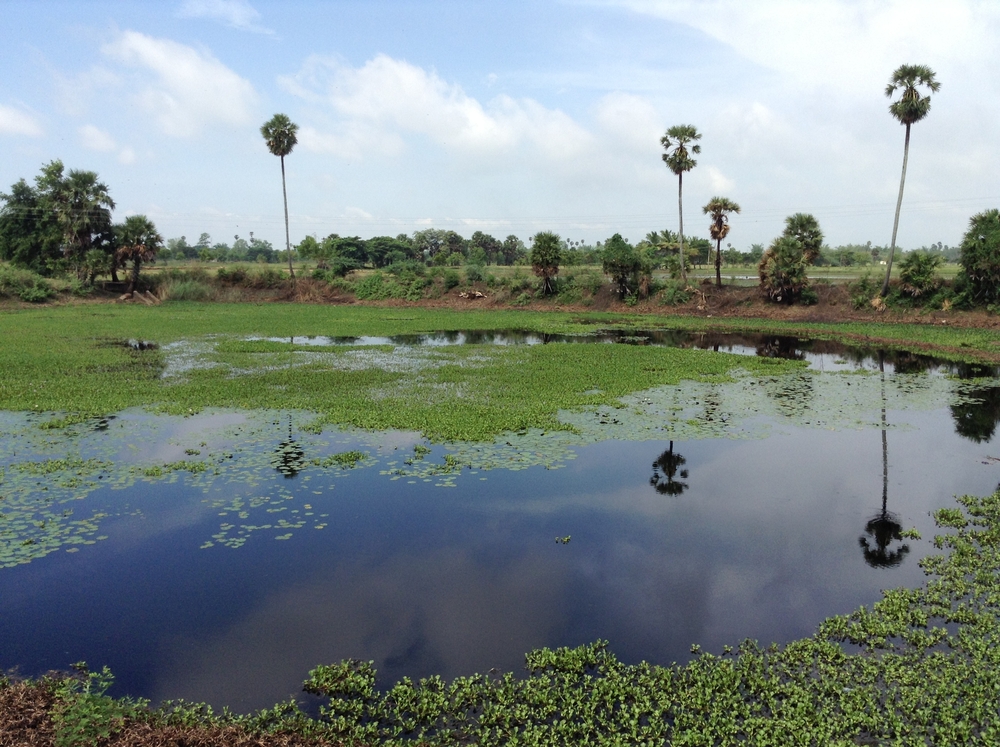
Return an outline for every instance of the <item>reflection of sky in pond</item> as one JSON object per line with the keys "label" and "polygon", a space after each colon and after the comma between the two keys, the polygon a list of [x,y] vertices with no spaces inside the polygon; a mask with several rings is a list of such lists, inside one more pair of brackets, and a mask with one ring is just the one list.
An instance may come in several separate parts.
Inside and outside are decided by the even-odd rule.
{"label": "reflection of sky in pond", "polygon": [[[779,409],[739,415],[769,423],[767,438],[686,438],[672,443],[685,460],[687,490],[677,496],[658,494],[649,479],[670,441],[629,421],[643,440],[624,440],[613,422],[602,426],[609,437],[527,434],[512,447],[429,446],[407,433],[308,432],[308,415],[215,413],[188,418],[161,418],[122,412],[102,432],[85,423],[59,433],[37,429],[38,418],[5,414],[0,419],[1,512],[19,501],[54,502],[81,515],[100,511],[98,542],[66,545],[0,572],[0,662],[32,675],[80,661],[113,667],[120,691],[158,699],[183,697],[244,710],[269,705],[297,691],[309,668],[349,657],[374,660],[383,682],[438,673],[448,677],[492,668],[520,671],[525,651],[541,646],[576,645],[605,637],[622,660],[665,663],[686,659],[692,642],[714,653],[749,636],[765,643],[808,635],[822,618],[876,601],[882,588],[923,582],[917,560],[930,551],[931,513],[958,493],[987,494],[1000,480],[999,456],[983,423],[978,440],[956,434],[956,418],[968,432],[970,400],[944,398],[939,378],[923,390],[904,377],[888,385],[888,505],[904,528],[916,527],[923,535],[900,566],[889,569],[868,567],[858,542],[867,521],[881,509],[882,457],[878,411],[870,412],[879,377],[846,377],[869,392],[857,399],[867,417],[822,421]],[[734,417],[737,384],[684,392],[697,408]],[[274,470],[275,451],[290,438],[302,449],[302,468],[289,478]],[[82,483],[56,472],[42,493],[38,471],[55,459],[72,461]],[[809,389],[819,411],[839,395],[823,391],[845,377],[823,377]],[[480,469],[507,459],[518,469]],[[633,401],[655,402],[653,391]]]}
{"label": "reflection of sky in pond", "polygon": [[[803,360],[814,370],[823,372],[856,371],[917,372],[946,373],[962,377],[999,375],[996,367],[972,364],[952,363],[921,354],[848,345],[839,341],[802,339],[790,336],[732,332],[691,332],[683,330],[612,330],[596,330],[589,334],[556,334],[514,330],[471,330],[405,334],[390,336],[322,336],[248,337],[243,339],[286,344],[294,348],[307,348],[382,347],[396,348],[412,365],[420,364],[413,348],[440,348],[469,345],[500,346],[552,344],[612,344],[616,343],[691,348],[743,355]],[[198,340],[185,340],[166,345],[162,348],[167,355],[163,378],[175,377],[193,369],[213,366],[210,356],[223,337],[211,336]],[[382,367],[401,366],[402,362],[391,353],[382,353]],[[366,353],[366,361],[379,359],[375,353]],[[303,353],[302,362],[318,360]]]}

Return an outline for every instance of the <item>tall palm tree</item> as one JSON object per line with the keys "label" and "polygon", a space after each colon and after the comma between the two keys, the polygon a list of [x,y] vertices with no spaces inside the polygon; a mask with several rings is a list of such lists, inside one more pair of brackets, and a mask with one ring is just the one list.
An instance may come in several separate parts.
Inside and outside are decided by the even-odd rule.
{"label": "tall palm tree", "polygon": [[901,65],[893,73],[885,91],[886,96],[891,98],[898,89],[902,91],[900,98],[889,106],[890,114],[905,126],[904,156],[890,249],[885,278],[881,292],[882,297],[887,294],[895,247],[907,165],[911,125],[921,120],[928,114],[930,107],[930,96],[921,96],[917,86],[924,86],[932,92],[937,92],[940,88],[940,83],[936,80],[934,71],[923,65]]}
{"label": "tall palm tree", "polygon": [[142,262],[150,263],[154,261],[158,252],[163,247],[163,238],[157,231],[152,221],[144,215],[133,215],[127,217],[124,223],[116,225],[114,229],[116,248],[116,258],[123,267],[130,260],[132,264],[128,293],[134,293],[137,286]]}
{"label": "tall palm tree", "polygon": [[261,127],[261,133],[271,153],[279,157],[281,162],[282,181],[286,235],[286,251],[288,256],[290,275],[294,282],[294,274],[290,244],[284,157],[289,154],[297,143],[297,135],[298,125],[294,124],[285,114],[277,113]]}
{"label": "tall palm tree", "polygon": [[710,225],[710,236],[717,241],[717,249],[715,263],[717,287],[721,287],[721,242],[728,234],[730,230],[728,219],[728,213],[740,213],[741,209],[739,205],[728,198],[715,196],[703,208],[703,213],[712,215],[712,221]]}
{"label": "tall palm tree", "polygon": [[666,151],[661,157],[671,171],[678,176],[679,239],[679,255],[681,279],[686,281],[686,273],[684,261],[683,217],[682,202],[682,179],[683,173],[694,168],[697,162],[689,154],[700,154],[700,145],[693,143],[702,137],[693,125],[677,125],[668,129],[660,141]]}

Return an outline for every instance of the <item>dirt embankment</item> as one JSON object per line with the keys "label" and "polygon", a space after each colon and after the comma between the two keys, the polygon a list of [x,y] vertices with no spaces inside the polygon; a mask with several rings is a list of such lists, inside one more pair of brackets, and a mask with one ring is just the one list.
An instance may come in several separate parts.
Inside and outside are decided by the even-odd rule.
{"label": "dirt embankment", "polygon": [[[737,319],[800,322],[806,324],[860,322],[874,322],[943,325],[965,328],[1000,329],[1000,317],[981,310],[932,310],[917,308],[889,308],[880,312],[867,305],[855,310],[846,285],[815,284],[819,302],[811,305],[774,303],[767,300],[757,287],[705,284],[691,284],[691,300],[680,304],[663,304],[654,299],[641,300],[632,307],[621,301],[608,286],[603,288],[586,303],[562,304],[555,300],[536,299],[526,304],[514,304],[509,293],[477,284],[472,289],[458,286],[439,298],[416,301],[391,300],[383,301],[358,301],[352,294],[309,279],[301,279],[295,286],[259,294],[244,300],[394,306],[412,306],[458,310],[469,309],[524,309],[538,311],[605,312],[624,314],[674,315],[704,318]],[[470,290],[479,291],[483,297],[473,298]]]}
{"label": "dirt embankment", "polygon": [[[857,322],[934,325],[945,325],[957,328],[1000,329],[1000,316],[981,310],[938,310],[892,307],[879,311],[867,305],[854,309],[847,285],[817,283],[813,287],[819,299],[813,305],[772,303],[755,287],[724,285],[720,288],[705,282],[690,284],[690,300],[677,304],[664,304],[653,298],[642,300],[631,306],[621,301],[609,286],[602,287],[595,295],[577,303],[560,303],[556,298],[514,302],[513,293],[500,288],[492,289],[481,283],[454,288],[436,298],[413,301],[398,300],[360,301],[349,291],[309,278],[301,278],[293,285],[287,281],[278,288],[259,289],[238,287],[226,288],[215,296],[217,301],[255,303],[284,302],[341,305],[353,304],[394,307],[421,307],[456,310],[522,309],[535,311],[602,312],[631,315],[688,316],[704,319],[777,321],[803,325]],[[57,299],[49,302],[57,305],[121,303],[118,294],[97,292],[89,297]],[[37,305],[7,299],[0,303],[0,309],[37,308]]]}

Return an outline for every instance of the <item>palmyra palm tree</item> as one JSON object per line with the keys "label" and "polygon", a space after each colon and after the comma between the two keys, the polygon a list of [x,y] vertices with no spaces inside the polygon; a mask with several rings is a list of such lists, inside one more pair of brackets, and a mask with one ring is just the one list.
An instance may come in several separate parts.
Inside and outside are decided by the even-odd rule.
{"label": "palmyra palm tree", "polygon": [[684,259],[683,220],[682,197],[682,179],[683,173],[694,168],[697,162],[689,154],[700,154],[700,145],[693,143],[702,137],[693,125],[677,125],[668,129],[660,141],[666,151],[661,157],[671,171],[678,176],[679,241],[679,255],[681,280],[686,280],[686,273]]}
{"label": "palmyra palm tree", "polygon": [[804,213],[796,213],[786,218],[785,222],[786,226],[782,234],[795,239],[801,244],[804,257],[807,263],[811,265],[820,255],[824,237],[817,220],[813,215]]}
{"label": "palmyra palm tree", "polygon": [[721,286],[721,242],[728,234],[730,230],[728,219],[728,213],[740,213],[741,208],[737,203],[724,197],[716,197],[712,198],[703,208],[703,213],[712,215],[712,221],[710,225],[710,232],[711,238],[717,240],[717,248],[715,262],[717,288]]}
{"label": "palmyra palm tree", "polygon": [[153,262],[163,243],[163,238],[157,231],[152,221],[144,215],[133,215],[127,217],[124,223],[115,226],[116,258],[121,265],[125,265],[130,260],[132,264],[128,293],[134,293],[137,286],[142,262]]}
{"label": "palmyra palm tree", "polygon": [[264,138],[270,152],[279,157],[281,162],[282,182],[286,236],[286,251],[288,256],[290,275],[294,282],[294,274],[290,244],[284,157],[289,154],[297,143],[297,135],[298,125],[294,124],[285,114],[280,113],[275,115],[261,127],[261,133]]}
{"label": "palmyra palm tree", "polygon": [[934,71],[923,65],[902,65],[894,71],[885,91],[886,96],[891,98],[898,89],[902,91],[900,98],[889,106],[890,114],[905,126],[904,156],[890,249],[885,278],[880,295],[885,296],[888,291],[896,240],[907,165],[911,125],[921,120],[928,114],[930,107],[930,96],[921,96],[916,86],[924,86],[932,92],[937,92],[940,88],[940,83],[936,80]]}

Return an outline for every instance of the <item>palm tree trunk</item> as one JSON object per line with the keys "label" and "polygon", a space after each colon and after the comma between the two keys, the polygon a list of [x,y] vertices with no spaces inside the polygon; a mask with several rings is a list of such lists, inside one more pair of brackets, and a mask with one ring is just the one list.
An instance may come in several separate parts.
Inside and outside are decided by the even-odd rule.
{"label": "palm tree trunk", "polygon": [[140,273],[141,261],[138,257],[134,257],[132,269],[130,275],[130,284],[127,293],[134,294],[136,290]]}
{"label": "palm tree trunk", "polygon": [[286,250],[289,264],[290,276],[294,283],[295,278],[292,263],[292,257],[290,248],[289,227],[285,173],[284,161],[284,157],[281,156],[282,183],[284,206],[284,211],[286,234]]}
{"label": "palm tree trunk", "polygon": [[891,242],[890,251],[885,278],[881,293],[881,297],[887,295],[889,286],[890,276],[896,243],[898,225],[903,195],[908,156],[908,150],[910,139],[910,124],[907,122],[905,135],[904,152],[900,185],[898,196]]}
{"label": "palm tree trunk", "polygon": [[684,256],[683,210],[682,209],[682,172],[678,174],[678,183],[679,187],[678,192],[679,220],[679,257],[680,275],[682,282],[686,282],[686,274]]}
{"label": "palm tree trunk", "polygon": [[721,236],[717,241],[717,251],[715,261],[717,287],[721,288]]}

